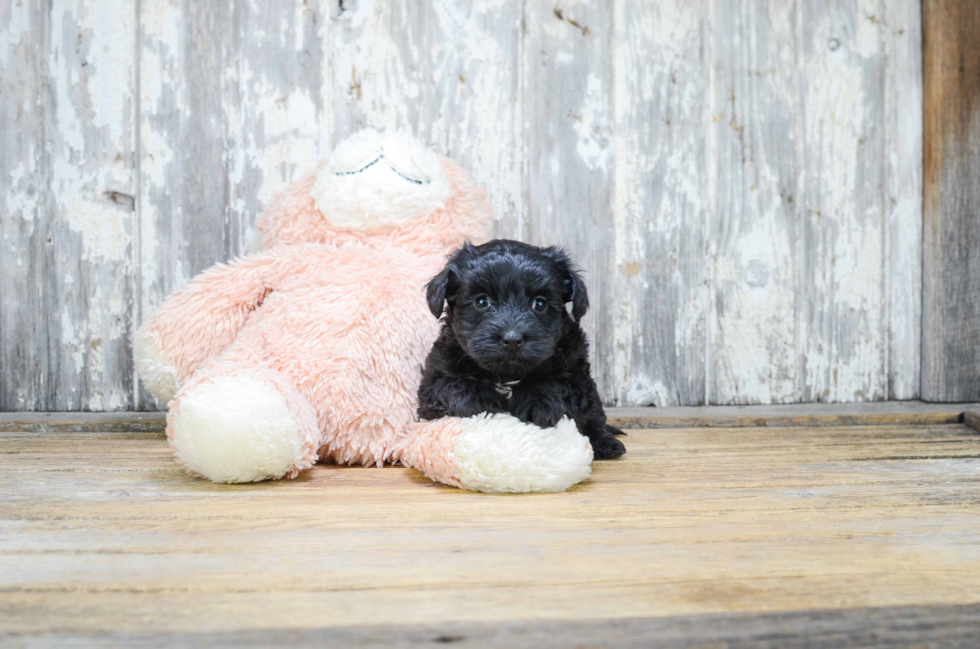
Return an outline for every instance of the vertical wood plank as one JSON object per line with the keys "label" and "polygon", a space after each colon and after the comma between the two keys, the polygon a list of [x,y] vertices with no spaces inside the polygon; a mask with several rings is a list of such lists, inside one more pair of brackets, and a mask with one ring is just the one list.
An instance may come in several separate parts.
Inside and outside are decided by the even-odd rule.
{"label": "vertical wood plank", "polygon": [[610,281],[615,297],[608,311],[598,312],[592,317],[612,319],[615,347],[614,401],[622,404],[667,406],[704,403],[706,334],[708,296],[704,225],[709,205],[707,194],[705,102],[709,75],[704,55],[705,17],[701,6],[683,0],[653,3],[620,0],[615,5],[614,69],[615,133],[615,264]]}
{"label": "vertical wood plank", "polygon": [[880,0],[809,0],[801,3],[798,52],[800,56],[802,128],[799,153],[801,168],[805,170],[796,196],[801,223],[802,253],[797,267],[802,290],[798,295],[799,346],[803,382],[795,399],[802,401],[864,401],[885,399],[887,392],[887,332],[886,328],[884,195],[886,189],[884,85],[883,16]]}
{"label": "vertical wood plank", "polygon": [[458,161],[487,192],[496,224],[496,235],[505,238],[521,238],[526,230],[527,209],[525,203],[522,76],[523,3],[504,0],[484,0],[476,2],[423,3],[421,46],[430,58],[431,89],[422,108],[418,130],[423,139]]}
{"label": "vertical wood plank", "polygon": [[931,401],[966,401],[980,397],[980,4],[969,0],[923,0],[923,49],[925,158],[923,277],[922,397]]}
{"label": "vertical wood plank", "polygon": [[[324,68],[328,66],[327,16],[333,3],[243,3],[144,0],[141,9],[141,181],[140,248],[141,292],[138,320],[150,314],[160,301],[203,269],[245,252],[255,218],[276,193],[315,165],[327,137],[323,135],[331,116],[323,111]],[[160,407],[146,392],[141,394],[141,407]]]}
{"label": "vertical wood plank", "polygon": [[798,264],[800,253],[799,199],[800,73],[796,51],[799,4],[763,1],[745,3],[712,3],[710,52],[713,75],[710,99],[711,124],[709,138],[712,207],[709,234],[712,294],[709,393],[709,403],[778,403],[798,400],[801,386],[797,295],[799,291]]}
{"label": "vertical wood plank", "polygon": [[[230,225],[227,141],[228,116],[223,109],[224,74],[231,34],[229,3],[182,0],[141,0],[139,33],[140,79],[140,139],[139,266],[140,278],[137,322],[142,321],[168,294],[184,285],[196,273],[241,251],[240,241],[232,240],[232,232],[242,229]],[[139,408],[157,409],[163,406],[142,389],[139,395]]]}
{"label": "vertical wood plank", "polygon": [[922,207],[923,185],[922,45],[922,16],[920,2],[907,0],[883,0],[883,26],[885,51],[887,56],[884,108],[887,174],[886,209],[886,287],[888,342],[888,398],[895,400],[915,399],[920,395],[922,299]]}
{"label": "vertical wood plank", "polygon": [[[21,201],[10,221],[20,220],[21,248],[30,258],[25,268],[18,253],[13,264],[27,272],[23,292],[5,301],[5,319],[14,299],[21,313],[11,333],[23,339],[12,344],[21,363],[4,370],[4,383],[15,387],[13,393],[3,390],[10,407],[43,410],[118,410],[132,406],[133,381],[130,349],[133,275],[131,263],[132,227],[135,198],[134,121],[135,55],[135,3],[128,0],[88,3],[80,0],[36,7],[32,30],[24,29],[24,7],[11,7],[19,39],[27,38],[36,51],[10,63],[33,76],[30,87],[20,86],[20,105],[13,106],[28,129],[11,143],[13,152],[34,150],[35,163],[22,159],[14,171],[12,200]],[[24,180],[32,175],[34,189],[22,194]],[[36,102],[29,117],[24,114],[25,102]],[[26,344],[35,345],[34,352],[17,352]],[[14,47],[14,57],[25,54]]]}
{"label": "vertical wood plank", "polygon": [[503,0],[479,0],[475,2],[416,3],[405,0],[364,0],[341,3],[332,24],[334,141],[366,126],[408,129],[424,142],[459,161],[488,193],[500,236],[521,238],[525,219],[523,173],[521,77],[522,3]]}
{"label": "vertical wood plank", "polygon": [[132,406],[134,374],[131,349],[134,272],[131,261],[136,188],[135,130],[136,70],[135,50],[136,0],[110,0],[97,2],[77,1],[53,3],[47,28],[48,86],[46,90],[46,147],[49,167],[50,199],[48,292],[44,299],[49,357],[47,374],[50,382],[45,410],[123,410]]}
{"label": "vertical wood plank", "polygon": [[230,227],[228,156],[226,148],[228,117],[222,104],[228,82],[224,74],[228,59],[232,25],[229,3],[213,1],[192,2],[188,0],[142,0],[140,8],[140,269],[141,277],[140,318],[148,316],[164,297],[187,282],[196,273],[241,251],[241,243],[230,236],[241,227]]}
{"label": "vertical wood plank", "polygon": [[432,80],[424,47],[440,48],[438,43],[421,43],[421,3],[411,3],[394,0],[359,0],[340,3],[331,26],[331,37],[336,46],[332,49],[334,102],[333,138],[335,142],[364,127],[374,127],[380,129],[403,128],[416,132],[421,125],[421,106],[429,99],[427,81]]}
{"label": "vertical wood plank", "polygon": [[0,167],[3,171],[0,175],[0,378],[0,411],[34,410],[43,407],[46,377],[36,370],[46,365],[47,348],[40,345],[36,335],[37,315],[42,310],[38,287],[44,283],[44,262],[34,251],[42,248],[43,230],[41,156],[43,152],[44,128],[40,105],[41,83],[40,79],[42,16],[32,3],[4,0],[0,5],[0,24],[5,26],[0,33]]}
{"label": "vertical wood plank", "polygon": [[[913,161],[896,161],[892,170],[885,161],[892,137],[907,137],[905,123],[887,128],[886,88],[897,94],[915,79],[903,76],[886,85],[886,18],[879,0],[787,2],[718,3],[714,6],[715,66],[713,143],[717,145],[715,223],[710,236],[719,247],[713,270],[715,297],[712,330],[712,403],[879,400],[889,395],[889,326],[905,326],[901,341],[915,335],[915,298],[889,312],[887,269],[894,264],[886,254],[891,246],[900,253],[914,247],[916,209],[907,205],[893,214],[885,205],[894,182],[914,182]],[[906,349],[895,356],[905,361],[902,394],[914,389]],[[885,228],[888,218],[901,222]],[[904,262],[915,268],[915,258]],[[891,314],[902,323],[890,323]]]}
{"label": "vertical wood plank", "polygon": [[328,25],[336,4],[334,0],[317,2],[237,2],[232,5],[230,53],[223,73],[229,87],[224,100],[228,121],[229,222],[232,228],[229,237],[240,252],[248,240],[255,219],[278,192],[313,169],[321,156],[329,152],[332,111],[324,108],[332,98],[325,80],[330,72],[331,53]]}
{"label": "vertical wood plank", "polygon": [[584,272],[592,307],[583,323],[589,337],[593,372],[604,400],[611,401],[615,398],[615,353],[613,319],[614,244],[613,192],[614,154],[611,87],[612,75],[612,18],[607,5],[582,1],[555,3],[549,0],[529,0],[525,8],[527,35],[524,92],[527,132],[527,197],[530,222],[526,240],[539,245],[559,244],[567,248]]}

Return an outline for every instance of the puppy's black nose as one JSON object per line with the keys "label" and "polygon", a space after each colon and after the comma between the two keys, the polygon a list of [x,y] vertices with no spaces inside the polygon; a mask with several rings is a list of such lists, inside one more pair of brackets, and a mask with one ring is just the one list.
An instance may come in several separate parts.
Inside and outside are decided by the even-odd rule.
{"label": "puppy's black nose", "polygon": [[523,343],[523,335],[515,331],[511,330],[506,332],[501,336],[501,340],[504,346],[511,350],[515,350],[521,347]]}

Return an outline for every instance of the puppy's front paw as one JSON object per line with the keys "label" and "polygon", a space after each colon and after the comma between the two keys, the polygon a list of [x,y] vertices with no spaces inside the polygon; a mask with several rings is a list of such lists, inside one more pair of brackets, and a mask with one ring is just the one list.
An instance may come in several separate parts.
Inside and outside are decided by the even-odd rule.
{"label": "puppy's front paw", "polygon": [[625,432],[618,428],[609,424],[606,424],[605,427],[607,431],[615,436],[626,436]]}
{"label": "puppy's front paw", "polygon": [[626,449],[623,443],[616,438],[612,433],[607,432],[599,436],[590,440],[593,449],[594,459],[599,460],[615,459],[626,453]]}
{"label": "puppy's front paw", "polygon": [[529,397],[512,404],[511,411],[521,422],[532,423],[541,428],[551,428],[557,425],[564,415],[562,409],[545,399],[540,399]]}
{"label": "puppy's front paw", "polygon": [[451,379],[442,377],[434,380],[424,380],[419,392],[419,402],[418,415],[421,420],[434,420],[446,417],[456,417],[465,418],[484,413],[496,413],[505,411],[505,402],[502,396],[482,381]]}
{"label": "puppy's front paw", "polygon": [[523,421],[528,421],[536,425],[541,428],[550,428],[556,426],[562,417],[562,413],[551,407],[545,403],[535,403],[531,405],[527,418]]}

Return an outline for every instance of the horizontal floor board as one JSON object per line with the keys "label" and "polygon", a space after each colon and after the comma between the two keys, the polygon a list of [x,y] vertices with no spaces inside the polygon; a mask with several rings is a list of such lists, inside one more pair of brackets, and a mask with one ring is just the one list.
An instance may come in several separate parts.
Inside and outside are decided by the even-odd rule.
{"label": "horizontal floor board", "polygon": [[302,649],[334,646],[355,649],[385,649],[410,646],[451,646],[457,649],[563,649],[570,647],[615,647],[619,649],[686,649],[730,647],[742,649],[838,649],[844,647],[976,649],[980,621],[980,605],[959,606],[919,606],[791,611],[774,613],[593,620],[528,620],[496,622],[447,622],[435,624],[375,625],[301,629],[258,629],[205,633],[42,633],[21,635],[18,639],[35,647],[70,648],[94,644],[111,649],[195,648],[202,647],[245,649],[252,647],[287,646]]}

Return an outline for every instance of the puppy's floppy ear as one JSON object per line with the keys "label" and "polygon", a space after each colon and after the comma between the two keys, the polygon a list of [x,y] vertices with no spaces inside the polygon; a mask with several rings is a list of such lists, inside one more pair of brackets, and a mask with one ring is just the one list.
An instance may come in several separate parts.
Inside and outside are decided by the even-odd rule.
{"label": "puppy's floppy ear", "polygon": [[573,302],[572,315],[577,323],[586,313],[589,307],[589,301],[585,282],[574,266],[566,252],[560,248],[552,246],[544,250],[545,255],[552,259],[563,278],[564,296],[564,302]]}
{"label": "puppy's floppy ear", "polygon": [[454,288],[456,278],[453,269],[451,265],[447,265],[440,273],[430,280],[426,286],[426,295],[429,308],[432,313],[437,319],[441,317],[444,305],[448,295],[452,296],[451,292]]}
{"label": "puppy's floppy ear", "polygon": [[589,307],[589,300],[585,283],[580,274],[572,268],[568,269],[569,278],[565,280],[566,285],[570,285],[571,289],[569,298],[573,305],[572,314],[577,323],[586,313]]}
{"label": "puppy's floppy ear", "polygon": [[456,291],[458,286],[458,279],[462,262],[475,252],[475,247],[467,240],[461,248],[450,256],[445,268],[426,285],[426,293],[428,305],[435,318],[441,318],[445,301],[454,303]]}

